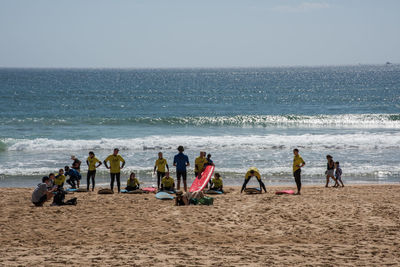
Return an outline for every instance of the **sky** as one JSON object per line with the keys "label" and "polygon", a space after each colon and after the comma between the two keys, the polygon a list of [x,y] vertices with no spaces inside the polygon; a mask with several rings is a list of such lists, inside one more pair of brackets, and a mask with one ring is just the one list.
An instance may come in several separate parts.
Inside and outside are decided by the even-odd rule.
{"label": "sky", "polygon": [[400,64],[400,0],[370,0],[322,0],[318,1],[272,0],[129,0],[0,0],[0,67],[81,68],[174,68],[197,67],[248,67],[383,64],[387,61]]}

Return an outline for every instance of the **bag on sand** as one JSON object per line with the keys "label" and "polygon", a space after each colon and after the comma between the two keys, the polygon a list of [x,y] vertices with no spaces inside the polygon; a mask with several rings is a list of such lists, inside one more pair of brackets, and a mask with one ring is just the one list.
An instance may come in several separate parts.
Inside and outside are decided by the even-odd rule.
{"label": "bag on sand", "polygon": [[65,195],[65,191],[60,189],[58,189],[54,197],[53,198],[53,203],[51,204],[56,205],[63,205],[64,203]]}
{"label": "bag on sand", "polygon": [[114,194],[114,192],[110,189],[100,189],[98,192],[98,194]]}
{"label": "bag on sand", "polygon": [[65,205],[77,205],[77,198],[75,198],[77,197],[73,198],[65,202]]}
{"label": "bag on sand", "polygon": [[205,197],[202,198],[198,200],[198,203],[201,205],[213,205],[213,202],[214,198],[205,196]]}

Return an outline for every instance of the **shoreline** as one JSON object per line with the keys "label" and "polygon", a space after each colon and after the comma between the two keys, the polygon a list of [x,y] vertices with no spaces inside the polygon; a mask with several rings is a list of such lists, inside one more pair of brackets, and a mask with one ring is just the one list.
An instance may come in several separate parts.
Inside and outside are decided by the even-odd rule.
{"label": "shoreline", "polygon": [[239,187],[226,187],[227,194],[214,196],[214,206],[174,206],[174,202],[157,200],[153,194],[136,195],[130,194],[99,195],[95,192],[67,194],[66,199],[78,197],[78,206],[51,206],[48,202],[42,207],[36,207],[29,201],[33,188],[0,188],[0,259],[0,263],[9,266],[65,265],[80,266],[106,265],[115,266],[259,266],[397,266],[400,258],[400,184],[388,185],[350,185],[332,190],[319,186],[305,186],[301,196],[275,195],[275,190],[286,187],[270,186],[266,194],[247,195],[239,193]]}
{"label": "shoreline", "polygon": [[[400,185],[400,181],[398,182],[389,181],[387,182],[383,181],[379,183],[373,182],[367,183],[369,182],[362,181],[359,183],[354,183],[354,181],[349,181],[351,182],[344,181],[344,186],[375,186],[396,185]],[[296,184],[293,178],[293,182],[282,183],[276,182],[277,183],[272,183],[268,181],[263,180],[267,188],[282,187],[291,187],[296,188]],[[0,179],[0,189],[12,189],[14,188],[25,189],[29,188],[32,189],[37,185],[27,186],[14,186],[2,185]],[[321,179],[321,183],[312,183],[302,182],[302,188],[313,187],[324,187],[324,180]],[[102,181],[103,182],[96,182],[96,189],[103,188],[108,188],[111,182],[107,181],[106,182]],[[224,183],[224,187],[237,187],[240,189],[242,185],[241,183],[235,184],[228,183],[228,184]],[[140,187],[152,187],[152,184],[156,184],[156,182],[153,183],[149,182],[142,182]],[[86,181],[85,183],[86,178],[82,178],[81,183],[81,187],[86,188]],[[121,188],[125,186],[126,182],[125,179],[121,179]],[[248,187],[259,187],[258,183],[248,185]],[[40,179],[38,177],[36,184],[40,183]],[[188,187],[190,187],[192,181],[188,182]],[[65,188],[69,187],[69,184],[64,185]],[[330,187],[334,184],[331,180]]]}

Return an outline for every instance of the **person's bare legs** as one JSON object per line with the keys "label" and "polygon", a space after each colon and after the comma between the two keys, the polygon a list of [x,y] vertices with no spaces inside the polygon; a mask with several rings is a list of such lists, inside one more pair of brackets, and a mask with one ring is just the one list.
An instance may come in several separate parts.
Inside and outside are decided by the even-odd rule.
{"label": "person's bare legs", "polygon": [[337,187],[339,185],[336,178],[333,176],[331,176],[332,180],[334,180],[335,184],[334,187]]}
{"label": "person's bare legs", "polygon": [[326,186],[324,187],[328,187],[329,183],[329,177],[331,176],[327,175],[326,176]]}

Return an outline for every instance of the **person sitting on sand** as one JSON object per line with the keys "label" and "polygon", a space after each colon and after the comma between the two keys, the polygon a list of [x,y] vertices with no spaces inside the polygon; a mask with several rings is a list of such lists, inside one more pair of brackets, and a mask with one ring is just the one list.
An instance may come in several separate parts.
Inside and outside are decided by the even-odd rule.
{"label": "person sitting on sand", "polygon": [[36,206],[42,206],[45,202],[49,200],[54,196],[53,192],[57,190],[56,188],[48,189],[48,188],[51,184],[51,182],[48,176],[46,176],[42,178],[42,183],[38,184],[36,188],[34,190],[32,194],[32,199],[31,197],[32,203]]}
{"label": "person sitting on sand", "polygon": [[326,175],[326,186],[324,187],[328,187],[330,179],[331,177],[335,182],[336,185],[337,181],[334,175],[335,164],[331,155],[328,155],[326,156],[327,160],[327,169],[325,173]]}
{"label": "person sitting on sand", "polygon": [[223,192],[223,182],[219,173],[215,173],[214,177],[211,181],[211,186],[210,190],[219,191]]}
{"label": "person sitting on sand", "polygon": [[171,176],[170,178],[169,172],[166,172],[166,175],[162,178],[161,185],[161,191],[175,191],[175,187],[174,180]]}
{"label": "person sitting on sand", "polygon": [[341,184],[343,188],[344,186],[344,185],[342,181],[342,168],[341,170],[339,163],[340,165],[339,161],[336,161],[335,164],[335,174],[336,180],[335,187],[339,187],[339,181]]}
{"label": "person sitting on sand", "polygon": [[128,191],[133,191],[139,189],[140,184],[137,178],[136,177],[134,172],[133,171],[130,175],[130,176],[127,181],[127,187],[125,189]]}
{"label": "person sitting on sand", "polygon": [[64,173],[64,169],[59,169],[59,171],[57,175],[56,174],[54,182],[56,186],[60,189],[64,187],[63,186],[65,182],[66,177],[65,177]]}
{"label": "person sitting on sand", "polygon": [[260,187],[260,191],[261,193],[263,188],[265,192],[267,192],[266,188],[264,184],[261,179],[261,176],[257,168],[253,167],[250,167],[247,172],[245,176],[245,180],[243,184],[241,190],[241,194],[246,188],[246,186],[249,181],[251,177],[255,176],[257,179],[259,183]]}
{"label": "person sitting on sand", "polygon": [[188,205],[190,204],[189,199],[187,195],[188,194],[183,194],[183,192],[181,191],[177,191],[176,194],[175,202],[175,206],[181,206]]}
{"label": "person sitting on sand", "polygon": [[70,177],[66,182],[70,185],[72,189],[76,189],[76,182],[80,180],[81,180],[81,176],[79,172],[74,169],[70,168],[68,167],[70,166],[65,166],[65,176],[69,176]]}

